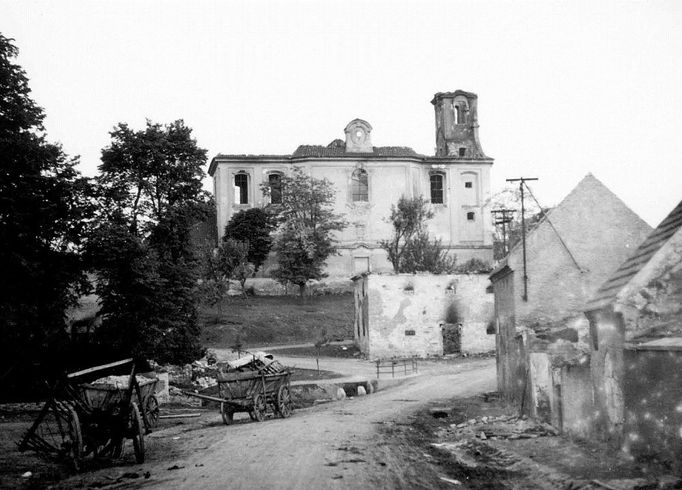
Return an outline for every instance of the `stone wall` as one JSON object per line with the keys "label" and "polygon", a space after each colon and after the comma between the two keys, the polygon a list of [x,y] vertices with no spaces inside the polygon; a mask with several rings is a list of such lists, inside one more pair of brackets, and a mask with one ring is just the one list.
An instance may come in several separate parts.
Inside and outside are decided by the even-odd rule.
{"label": "stone wall", "polygon": [[[452,275],[410,274],[386,275],[368,274],[355,279],[356,297],[360,294],[365,296],[364,303],[356,298],[356,308],[363,304],[367,311],[368,339],[358,334],[357,323],[355,330],[356,342],[364,353],[372,359],[415,356],[424,357],[443,354],[443,338],[442,329],[445,324],[462,324],[462,350],[466,352],[478,352],[490,349],[494,342],[494,336],[486,332],[486,328],[492,317],[492,295],[486,292],[488,281],[485,275],[456,274]],[[364,292],[357,291],[364,287]]]}

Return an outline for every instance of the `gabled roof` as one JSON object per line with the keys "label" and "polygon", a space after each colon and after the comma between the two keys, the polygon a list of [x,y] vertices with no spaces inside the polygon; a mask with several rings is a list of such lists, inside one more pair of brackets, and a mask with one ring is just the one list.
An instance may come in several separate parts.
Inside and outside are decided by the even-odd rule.
{"label": "gabled roof", "polygon": [[[546,248],[546,241],[542,241],[540,237],[559,243],[563,241],[581,269],[596,272],[604,279],[626,255],[628,246],[635,247],[652,229],[616,195],[592,174],[588,173],[564,198],[560,203],[551,209],[526,231],[526,241],[528,248]],[[609,257],[605,258],[595,255],[595,251],[609,246],[609,237],[599,232],[600,240],[589,240],[587,232],[591,229],[605,229],[616,216],[620,232],[631,232],[629,237],[624,237],[626,242],[619,241],[612,244],[612,248],[619,247],[620,259]],[[507,255],[500,261],[490,277],[497,277],[504,267],[513,268],[513,264],[522,252],[522,242],[518,241],[511,249]],[[556,261],[548,267],[555,266],[560,262]],[[553,229],[559,233],[561,241]],[[610,268],[605,268],[610,262]]]}
{"label": "gabled roof", "polygon": [[630,281],[652,258],[663,246],[682,226],[682,201],[673,210],[645,240],[635,251],[609,278],[597,291],[587,305],[585,311],[592,311],[614,303],[618,294]]}
{"label": "gabled roof", "polygon": [[360,155],[366,155],[370,157],[422,157],[413,150],[408,147],[388,146],[390,147],[373,147],[373,152],[363,153],[346,153],[345,146],[335,145],[322,146],[320,145],[300,145],[293,154],[291,158],[314,157],[312,158],[327,157],[351,157],[356,158]]}

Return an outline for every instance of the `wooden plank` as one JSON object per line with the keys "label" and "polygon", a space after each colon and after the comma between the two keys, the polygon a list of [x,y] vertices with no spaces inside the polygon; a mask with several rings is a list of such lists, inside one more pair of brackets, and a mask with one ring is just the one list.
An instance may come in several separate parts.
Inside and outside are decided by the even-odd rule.
{"label": "wooden plank", "polygon": [[72,378],[80,376],[86,374],[109,368],[126,364],[133,361],[133,357],[125,360],[118,361],[103,365],[93,367],[72,373],[68,374],[66,378]]}

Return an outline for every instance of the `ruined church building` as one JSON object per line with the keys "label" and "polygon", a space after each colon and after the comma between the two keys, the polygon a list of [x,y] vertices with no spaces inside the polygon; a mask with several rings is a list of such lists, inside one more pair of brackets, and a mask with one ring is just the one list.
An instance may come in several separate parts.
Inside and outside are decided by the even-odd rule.
{"label": "ruined church building", "polygon": [[[340,255],[329,257],[326,271],[332,276],[348,276],[364,272],[391,272],[392,268],[379,244],[380,240],[391,237],[392,227],[388,221],[391,205],[396,204],[401,196],[412,197],[424,196],[432,205],[434,217],[429,223],[430,237],[440,239],[461,264],[474,257],[492,263],[492,225],[490,215],[490,172],[494,160],[483,153],[478,134],[477,95],[459,90],[453,92],[435,94],[431,102],[435,108],[436,156],[420,155],[410,148],[400,146],[374,147],[371,140],[372,126],[364,120],[354,119],[345,128],[345,141],[336,139],[327,145],[301,145],[290,155],[233,155],[219,154],[212,159],[208,173],[213,177],[217,216],[218,236],[222,237],[225,226],[233,215],[243,209],[277,204],[281,194],[277,192],[281,177],[295,166],[300,167],[316,178],[326,178],[334,184],[337,196],[333,211],[345,215],[349,226],[337,235]],[[270,185],[272,190],[269,201],[261,194],[261,184]]]}

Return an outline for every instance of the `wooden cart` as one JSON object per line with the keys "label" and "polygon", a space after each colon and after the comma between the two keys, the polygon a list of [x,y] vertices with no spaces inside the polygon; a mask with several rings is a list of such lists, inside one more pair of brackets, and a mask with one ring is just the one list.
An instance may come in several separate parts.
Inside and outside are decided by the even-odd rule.
{"label": "wooden cart", "polygon": [[290,371],[286,370],[276,373],[268,374],[264,371],[240,372],[221,374],[217,378],[219,392],[217,397],[184,391],[186,395],[220,403],[220,411],[224,423],[228,425],[232,423],[234,414],[238,412],[247,412],[253,421],[263,421],[269,411],[283,418],[289,417],[293,410],[293,406],[290,388]]}
{"label": "wooden cart", "polygon": [[[124,440],[131,438],[136,461],[140,463],[144,461],[144,434],[149,432],[152,425],[158,418],[158,402],[154,394],[157,380],[137,377],[137,363],[131,358],[68,374],[54,386],[51,396],[44,406],[33,424],[19,443],[19,450],[31,449],[65,458],[78,470],[83,459],[88,456],[117,458],[122,456]],[[126,380],[125,384],[93,384],[99,377],[116,375],[125,372]]]}

